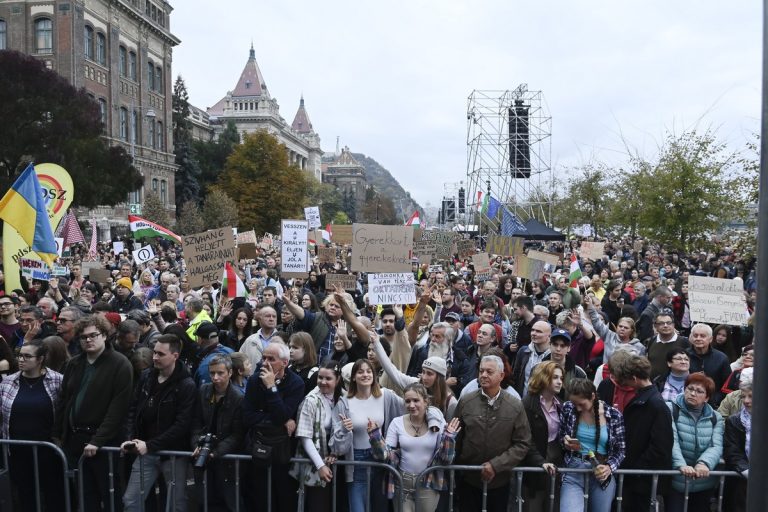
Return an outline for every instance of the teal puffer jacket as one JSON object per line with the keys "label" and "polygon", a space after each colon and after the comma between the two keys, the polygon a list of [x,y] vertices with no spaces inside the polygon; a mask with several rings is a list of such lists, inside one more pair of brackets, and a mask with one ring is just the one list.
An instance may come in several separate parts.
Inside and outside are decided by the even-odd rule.
{"label": "teal puffer jacket", "polygon": [[[723,448],[724,421],[721,415],[706,403],[697,422],[688,410],[684,398],[684,394],[680,394],[673,402],[666,402],[673,415],[673,422],[674,444],[672,453],[674,470],[686,466],[694,466],[699,462],[703,462],[713,471],[721,459]],[[689,479],[689,492],[697,492],[715,488],[718,484],[718,480],[712,476],[704,479]],[[684,492],[685,478],[681,475],[673,477],[672,486],[676,491]],[[674,412],[675,404],[679,409],[679,414],[676,421]]]}

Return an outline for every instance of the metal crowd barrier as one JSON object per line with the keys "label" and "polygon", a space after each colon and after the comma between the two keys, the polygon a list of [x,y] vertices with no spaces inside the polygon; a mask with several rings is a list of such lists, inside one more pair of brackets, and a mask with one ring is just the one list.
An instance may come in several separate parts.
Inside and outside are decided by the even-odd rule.
{"label": "metal crowd barrier", "polygon": [[[49,442],[0,439],[0,446],[4,447],[3,452],[4,469],[8,469],[10,465],[7,446],[27,446],[32,448],[37,510],[42,510],[40,487],[39,449],[51,449],[61,461],[65,502],[61,508],[66,512],[71,512],[71,496],[69,482],[72,473],[68,465],[66,456],[59,447]],[[382,470],[394,478],[396,493],[393,502],[396,511],[402,510],[405,497],[402,491],[403,478],[399,471],[388,463],[338,460],[332,468],[332,510],[337,510],[337,481],[345,476],[340,468],[354,466],[366,468],[368,484],[366,491],[366,504],[369,511],[371,503],[371,472],[376,469]],[[621,512],[625,476],[651,476],[650,509],[655,511],[657,503],[656,498],[660,476],[681,476],[678,470],[642,470],[622,469],[613,474],[616,479],[616,512]],[[448,472],[448,511],[453,512],[456,493],[456,472],[482,471],[482,466],[456,465],[427,467],[416,479],[416,496],[423,487],[426,478],[430,473],[440,470]],[[546,473],[541,467],[518,467],[512,471],[510,495],[510,510],[515,509],[522,511],[524,503],[523,492],[523,477],[525,473]],[[556,483],[558,475],[568,473],[582,473],[584,478],[584,494],[585,510],[589,499],[589,479],[592,469],[558,468],[556,476],[548,475],[548,511],[553,512],[556,494]],[[235,511],[239,512],[243,507],[241,501],[241,474],[242,462],[250,463],[251,455],[232,454],[218,459],[235,461]],[[114,511],[115,498],[122,499],[116,493],[114,466],[115,454],[120,455],[120,447],[104,447],[99,450],[107,453],[110,470],[108,475],[109,481],[110,510]],[[743,478],[739,473],[731,471],[710,471],[709,476],[718,478],[717,499],[717,511],[722,512],[725,478]],[[84,511],[83,463],[88,458],[80,456],[76,478],[78,497],[78,510]],[[167,482],[172,499],[174,492],[186,492],[187,482],[176,482],[175,466],[173,466],[171,482]],[[202,503],[198,503],[204,511],[208,510],[208,490],[207,467],[202,472]],[[191,460],[192,452],[178,451],[163,451],[152,454],[173,459],[181,457]],[[270,466],[267,470],[267,510],[272,510],[271,480],[272,474]],[[145,501],[149,493],[144,481],[142,467],[140,483],[141,511],[145,506]],[[302,480],[298,485],[298,496],[299,510],[303,510],[305,499],[305,486]],[[487,510],[487,482],[482,483],[482,512]],[[689,478],[685,478],[684,511],[687,512],[689,496]],[[310,460],[293,458],[290,463],[311,464]],[[428,512],[419,509],[419,502],[416,498],[416,512]],[[143,465],[144,457],[139,456],[139,464]],[[183,490],[177,489],[180,484]]]}

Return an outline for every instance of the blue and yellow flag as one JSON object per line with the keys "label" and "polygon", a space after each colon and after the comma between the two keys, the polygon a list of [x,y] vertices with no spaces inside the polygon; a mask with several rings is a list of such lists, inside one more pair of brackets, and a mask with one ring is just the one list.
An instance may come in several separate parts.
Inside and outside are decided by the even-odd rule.
{"label": "blue and yellow flag", "polygon": [[0,201],[0,218],[17,230],[22,239],[52,268],[53,262],[57,256],[57,251],[53,232],[51,228],[45,201],[42,194],[42,190],[32,164],[30,164]]}

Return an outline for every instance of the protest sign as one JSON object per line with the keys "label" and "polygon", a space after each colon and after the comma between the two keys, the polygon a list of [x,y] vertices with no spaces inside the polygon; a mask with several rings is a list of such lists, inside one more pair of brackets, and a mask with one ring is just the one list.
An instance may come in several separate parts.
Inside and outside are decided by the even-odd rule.
{"label": "protest sign", "polygon": [[270,250],[272,248],[273,244],[273,239],[271,235],[266,235],[260,240],[259,245],[262,249],[266,250]]}
{"label": "protest sign", "polygon": [[22,274],[29,279],[43,280],[46,281],[50,279],[50,268],[43,261],[26,258],[21,258],[19,261]]}
{"label": "protest sign", "polygon": [[304,210],[305,214],[305,218],[308,223],[310,229],[320,228],[321,224],[320,212],[318,206],[314,206],[312,207],[305,207]]}
{"label": "protest sign", "polygon": [[443,272],[443,268],[442,265],[429,265],[428,268],[428,273],[436,273]]}
{"label": "protest sign", "polygon": [[65,266],[54,265],[54,267],[51,273],[52,276],[67,276],[71,273],[69,267]]}
{"label": "protest sign", "polygon": [[695,276],[691,275],[688,279],[689,291],[689,301],[691,320],[699,322],[740,326],[746,324],[748,319],[748,314],[742,282],[730,279],[726,279]]}
{"label": "protest sign", "polygon": [[329,273],[325,275],[325,286],[326,290],[333,290],[335,285],[339,286],[348,291],[354,291],[356,288],[356,276],[349,274],[335,274]]}
{"label": "protest sign", "polygon": [[562,257],[560,254],[546,252],[534,250],[529,250],[527,254],[528,258],[544,261],[549,265],[555,266]]}
{"label": "protest sign", "polygon": [[579,255],[583,258],[588,259],[594,261],[599,261],[605,253],[604,250],[605,242],[596,242],[584,241],[581,243]]}
{"label": "protest sign", "polygon": [[333,242],[339,245],[350,244],[352,243],[352,237],[353,225],[333,225],[332,228],[331,238]]}
{"label": "protest sign", "polygon": [[237,248],[238,254],[238,260],[243,259],[256,259],[258,255],[257,246],[253,243],[239,243]]}
{"label": "protest sign", "polygon": [[85,261],[81,263],[81,272],[84,277],[90,277],[90,270],[95,268],[96,269],[104,268],[103,267],[102,263],[97,261]]}
{"label": "protest sign", "polygon": [[516,256],[512,274],[515,276],[531,280],[536,280],[540,278],[545,270],[546,262],[542,260],[534,259],[523,255]]}
{"label": "protest sign", "polygon": [[468,258],[475,254],[476,254],[476,245],[474,240],[460,240],[457,242],[457,246],[458,258],[463,259]]}
{"label": "protest sign", "polygon": [[55,238],[55,242],[58,256],[62,257],[63,248],[64,242],[64,238],[57,238],[59,237]]}
{"label": "protest sign", "polygon": [[390,273],[368,274],[368,291],[369,303],[373,305],[384,304],[412,304],[416,302],[415,282],[413,274],[410,271],[405,273]]}
{"label": "protest sign", "polygon": [[459,237],[457,233],[446,231],[424,230],[421,236],[421,241],[434,243],[433,259],[438,260],[445,260],[451,258],[451,251],[454,241]]}
{"label": "protest sign", "polygon": [[106,284],[111,276],[111,272],[107,269],[101,268],[95,269],[94,267],[90,272],[89,280],[101,284]]}
{"label": "protest sign", "polygon": [[318,247],[318,262],[320,265],[327,264],[333,265],[336,261],[336,249],[332,247]]}
{"label": "protest sign", "polygon": [[309,260],[307,239],[308,241],[308,222],[299,220],[281,220],[281,275],[285,277],[307,277]]}
{"label": "protest sign", "polygon": [[182,246],[183,254],[186,264],[186,268],[190,286],[194,288],[221,281],[226,261],[236,263],[236,254],[235,241],[231,227],[225,227],[182,237]]}
{"label": "protest sign", "polygon": [[123,252],[124,248],[124,242],[120,241],[116,241],[114,242],[113,243],[113,253],[117,255],[118,255]]}
{"label": "protest sign", "polygon": [[492,271],[488,257],[485,253],[479,253],[481,254],[476,254],[471,257],[472,263],[474,268],[475,276],[475,281],[480,281],[490,279]]}
{"label": "protest sign", "polygon": [[413,256],[418,258],[420,264],[429,264],[433,259],[436,249],[436,244],[434,240],[415,240],[413,248]]}
{"label": "protest sign", "polygon": [[155,256],[153,249],[151,245],[147,245],[136,250],[132,252],[134,261],[138,264],[142,264],[147,262],[154,258]]}
{"label": "protest sign", "polygon": [[238,233],[236,238],[238,246],[241,244],[257,244],[257,238],[254,230],[250,230],[242,233]]}
{"label": "protest sign", "polygon": [[515,256],[524,253],[524,239],[519,237],[511,237],[495,235],[489,235],[486,248],[486,252],[489,254],[505,256]]}
{"label": "protest sign", "polygon": [[352,271],[371,272],[410,272],[413,243],[412,226],[393,226],[370,224],[353,224],[352,256]]}

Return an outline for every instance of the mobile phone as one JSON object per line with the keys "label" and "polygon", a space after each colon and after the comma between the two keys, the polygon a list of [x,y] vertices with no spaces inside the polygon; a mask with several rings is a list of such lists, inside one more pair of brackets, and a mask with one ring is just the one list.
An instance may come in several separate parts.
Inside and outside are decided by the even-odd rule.
{"label": "mobile phone", "polygon": [[132,452],[136,450],[136,443],[132,442],[128,442],[130,443],[125,443],[123,446],[124,451],[128,452]]}

